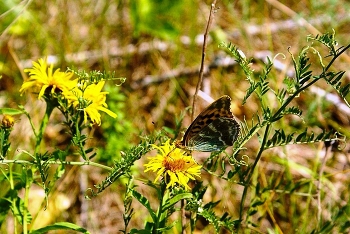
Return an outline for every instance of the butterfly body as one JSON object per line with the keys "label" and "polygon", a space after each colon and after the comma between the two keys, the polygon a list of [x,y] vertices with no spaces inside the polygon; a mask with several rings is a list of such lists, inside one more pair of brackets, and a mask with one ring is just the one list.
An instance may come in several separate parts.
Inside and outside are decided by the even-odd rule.
{"label": "butterfly body", "polygon": [[240,126],[234,117],[230,109],[231,102],[231,98],[226,95],[211,103],[205,110],[201,112],[188,128],[184,136],[182,141],[177,144],[178,148],[183,148],[187,150],[194,151],[201,151],[206,152],[219,151],[229,146],[232,146],[234,141],[237,139],[240,130]]}

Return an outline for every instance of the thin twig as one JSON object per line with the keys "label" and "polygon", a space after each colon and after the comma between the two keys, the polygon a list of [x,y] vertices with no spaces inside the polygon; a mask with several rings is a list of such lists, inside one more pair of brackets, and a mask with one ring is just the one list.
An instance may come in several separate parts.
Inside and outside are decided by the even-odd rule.
{"label": "thin twig", "polygon": [[199,78],[195,92],[193,99],[191,121],[193,121],[194,117],[195,109],[195,105],[197,97],[198,92],[202,84],[203,77],[204,73],[204,63],[206,54],[207,40],[209,32],[209,29],[214,16],[214,12],[216,7],[216,0],[214,0],[212,4],[211,3],[211,8],[209,17],[206,29],[204,36],[204,38],[202,50],[202,57],[200,69],[199,74]]}
{"label": "thin twig", "polygon": [[[194,117],[195,109],[195,105],[197,97],[198,92],[202,84],[203,77],[204,73],[204,64],[206,52],[208,33],[209,35],[209,29],[214,16],[214,11],[216,7],[216,0],[214,0],[212,4],[211,3],[211,8],[208,21],[206,28],[205,35],[204,33],[204,38],[202,50],[202,56],[200,69],[199,74],[199,78],[195,92],[193,99],[192,108],[191,121],[193,121]],[[185,205],[185,200],[181,200],[181,204],[182,230],[182,234],[186,234],[186,226]]]}

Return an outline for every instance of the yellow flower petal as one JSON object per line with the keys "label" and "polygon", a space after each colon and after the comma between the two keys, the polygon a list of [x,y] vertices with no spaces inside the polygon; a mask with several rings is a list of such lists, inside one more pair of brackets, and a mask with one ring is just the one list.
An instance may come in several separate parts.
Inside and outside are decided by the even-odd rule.
{"label": "yellow flower petal", "polygon": [[106,96],[109,92],[101,92],[102,89],[106,81],[101,81],[96,84],[91,84],[87,87],[83,91],[77,87],[71,90],[66,91],[64,94],[70,104],[77,108],[80,108],[80,104],[79,100],[83,99],[89,104],[83,108],[84,114],[84,122],[86,123],[89,117],[92,122],[101,125],[101,115],[98,111],[102,111],[114,118],[118,116],[116,114],[108,109],[107,108],[106,100]]}
{"label": "yellow flower petal", "polygon": [[150,171],[157,172],[157,176],[155,180],[156,182],[162,175],[166,180],[167,188],[176,186],[177,185],[183,186],[187,190],[191,189],[188,185],[189,179],[193,180],[197,177],[200,177],[201,166],[196,163],[192,156],[187,156],[180,148],[176,148],[174,144],[170,144],[170,139],[161,146],[152,145],[154,148],[158,150],[158,154],[154,157],[150,158],[148,163],[144,165],[146,169],[145,168],[145,172]]}
{"label": "yellow flower petal", "polygon": [[32,91],[39,92],[38,99],[40,99],[48,88],[51,88],[51,92],[53,93],[57,91],[62,92],[69,90],[76,86],[77,80],[72,80],[73,72],[60,72],[60,69],[57,69],[53,74],[53,67],[52,63],[49,68],[45,59],[39,59],[38,62],[33,62],[33,68],[24,69],[24,71],[29,73],[29,79],[22,84],[20,91],[22,93],[29,89],[32,89]]}

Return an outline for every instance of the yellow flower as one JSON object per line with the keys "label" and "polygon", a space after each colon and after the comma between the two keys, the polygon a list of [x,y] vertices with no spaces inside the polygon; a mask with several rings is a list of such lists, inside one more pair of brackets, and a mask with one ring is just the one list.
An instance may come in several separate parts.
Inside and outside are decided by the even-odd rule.
{"label": "yellow flower", "polygon": [[176,148],[174,144],[170,144],[170,139],[163,144],[163,145],[159,147],[155,145],[152,146],[157,149],[159,154],[154,157],[150,157],[150,162],[144,165],[146,167],[145,172],[150,171],[157,172],[157,176],[154,182],[156,182],[162,174],[164,178],[169,178],[170,181],[166,181],[167,183],[167,188],[174,186],[177,184],[184,186],[187,191],[191,188],[188,185],[188,179],[195,180],[194,176],[200,177],[200,172],[201,166],[196,163],[192,156],[187,156],[180,148]]}
{"label": "yellow flower", "polygon": [[12,116],[8,115],[4,115],[2,120],[1,122],[1,126],[5,128],[12,128],[15,122],[14,118]]}
{"label": "yellow flower", "polygon": [[78,80],[71,80],[73,73],[71,72],[60,72],[60,69],[56,69],[53,73],[53,64],[51,64],[49,68],[45,59],[40,58],[38,62],[33,62],[33,68],[23,70],[29,73],[30,76],[28,80],[23,83],[20,92],[22,93],[28,89],[38,89],[34,91],[39,91],[38,100],[45,94],[46,89],[50,88],[51,93],[57,92],[56,90],[64,92],[71,89],[76,86]]}
{"label": "yellow flower", "polygon": [[[68,100],[70,104],[76,108],[80,108],[81,103],[82,102],[78,100],[84,100],[87,104],[87,106],[83,107],[84,115],[84,121],[86,124],[88,115],[91,121],[99,125],[101,124],[101,116],[99,111],[102,111],[114,118],[118,115],[108,109],[107,108],[106,100],[106,96],[109,92],[101,92],[102,89],[106,81],[101,81],[96,84],[92,84],[88,85],[85,89],[83,88],[84,92],[77,87],[64,93],[64,95]],[[83,86],[86,84],[82,84]]]}

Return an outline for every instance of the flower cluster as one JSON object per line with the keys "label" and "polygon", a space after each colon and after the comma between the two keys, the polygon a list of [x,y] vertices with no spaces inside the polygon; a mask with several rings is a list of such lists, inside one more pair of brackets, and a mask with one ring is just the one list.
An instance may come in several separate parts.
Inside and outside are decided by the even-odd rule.
{"label": "flower cluster", "polygon": [[[101,92],[105,82],[101,81],[95,84],[89,84],[79,81],[79,79],[73,78],[74,72],[61,72],[59,68],[53,71],[53,65],[48,66],[47,62],[43,59],[39,59],[38,62],[33,62],[33,68],[25,69],[24,71],[29,73],[29,79],[23,83],[20,92],[22,93],[30,89],[31,90],[38,92],[38,99],[42,98],[46,93],[57,94],[61,94],[68,102],[72,106],[76,109],[84,111],[84,122],[86,123],[89,117],[92,122],[101,125],[101,116],[99,111],[103,111],[115,119],[116,114],[107,109],[106,98],[107,92]],[[81,102],[86,103],[82,108],[80,104]]]}
{"label": "flower cluster", "polygon": [[149,158],[150,162],[144,165],[146,167],[145,172],[150,171],[157,172],[157,176],[155,182],[162,176],[166,180],[167,188],[172,187],[178,184],[184,186],[187,191],[191,188],[188,185],[189,180],[195,180],[194,176],[200,177],[201,166],[196,163],[192,156],[187,156],[181,149],[177,148],[174,144],[170,144],[170,139],[163,144],[163,145],[159,147],[155,145],[152,146],[158,150],[158,154],[154,157]]}

